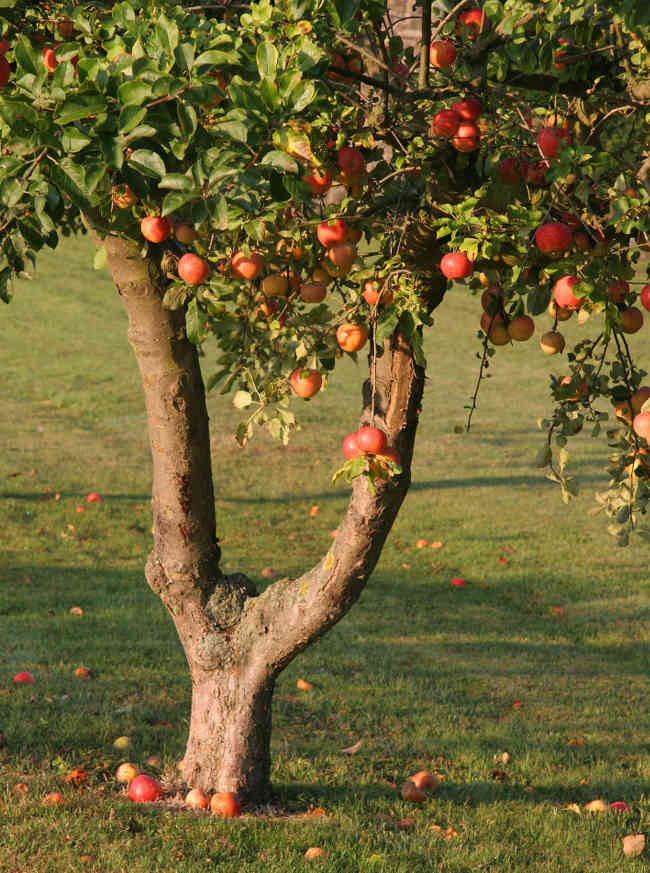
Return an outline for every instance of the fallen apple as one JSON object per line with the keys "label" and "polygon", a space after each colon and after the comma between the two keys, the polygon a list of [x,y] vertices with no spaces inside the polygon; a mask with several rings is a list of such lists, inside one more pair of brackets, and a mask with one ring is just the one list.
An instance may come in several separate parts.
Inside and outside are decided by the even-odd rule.
{"label": "fallen apple", "polygon": [[131,781],[128,794],[131,801],[138,803],[144,803],[153,802],[159,799],[163,796],[163,789],[161,784],[156,780],[151,777],[144,774],[140,774]]}
{"label": "fallen apple", "polygon": [[124,762],[118,766],[115,774],[115,778],[118,783],[129,784],[140,774],[140,770],[135,764],[128,762]]}

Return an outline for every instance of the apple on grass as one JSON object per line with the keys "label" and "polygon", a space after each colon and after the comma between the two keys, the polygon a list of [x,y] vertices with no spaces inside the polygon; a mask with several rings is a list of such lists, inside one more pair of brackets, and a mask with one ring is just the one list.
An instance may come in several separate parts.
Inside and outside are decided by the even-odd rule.
{"label": "apple on grass", "polygon": [[120,783],[129,784],[140,774],[139,768],[134,764],[130,762],[124,762],[118,766],[115,775],[116,781]]}
{"label": "apple on grass", "polygon": [[210,809],[213,814],[219,817],[226,818],[239,817],[242,811],[242,806],[241,802],[235,793],[231,792],[224,792],[213,795],[210,801]]}
{"label": "apple on grass", "polygon": [[23,671],[16,674],[13,678],[13,684],[34,684],[35,680],[31,673],[27,671]]}
{"label": "apple on grass", "polygon": [[144,803],[153,802],[163,797],[163,787],[158,781],[151,777],[141,773],[130,782],[128,794],[131,801],[138,803]]}

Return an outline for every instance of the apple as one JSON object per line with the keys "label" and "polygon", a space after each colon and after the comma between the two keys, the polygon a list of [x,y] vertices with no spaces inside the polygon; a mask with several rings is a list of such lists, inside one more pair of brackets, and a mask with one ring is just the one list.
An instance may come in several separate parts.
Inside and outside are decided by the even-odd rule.
{"label": "apple", "polygon": [[644,411],[646,412],[641,412],[636,415],[633,420],[633,429],[636,434],[650,443],[650,411]]}
{"label": "apple", "polygon": [[363,235],[362,230],[358,227],[350,227],[348,235],[348,241],[354,245],[358,244],[361,240]]}
{"label": "apple", "polygon": [[454,577],[450,579],[450,584],[455,587],[466,587],[466,580],[461,577]]}
{"label": "apple", "polygon": [[10,44],[6,38],[2,38],[1,40],[0,38],[0,55],[4,55],[10,48]]}
{"label": "apple", "polygon": [[551,300],[548,306],[547,310],[550,316],[560,322],[568,320],[572,317],[573,313],[571,310],[563,309],[556,304],[554,300]]}
{"label": "apple", "polygon": [[138,198],[131,189],[128,184],[113,186],[112,193],[112,201],[117,208],[123,209],[128,208],[134,205],[138,202]]}
{"label": "apple", "polygon": [[401,459],[399,454],[394,447],[387,447],[376,454],[376,460],[381,462],[386,461],[392,462],[396,465],[401,467]]}
{"label": "apple", "polygon": [[300,285],[299,293],[302,300],[309,303],[319,303],[323,301],[327,294],[327,289],[325,283],[321,282],[314,281],[310,282],[306,282]]}
{"label": "apple", "polygon": [[210,808],[213,814],[223,818],[229,818],[241,816],[242,806],[241,802],[235,793],[231,792],[225,792],[213,795],[210,801]]}
{"label": "apple", "polygon": [[557,331],[549,331],[542,336],[540,340],[540,347],[545,354],[552,355],[562,352],[565,346],[565,340],[562,334]]}
{"label": "apple", "polygon": [[497,167],[498,174],[501,180],[506,184],[518,185],[526,178],[528,169],[528,161],[524,158],[509,157],[502,160]]}
{"label": "apple", "polygon": [[489,340],[494,346],[503,346],[509,343],[511,339],[508,329],[499,316],[493,320],[487,313],[484,313],[481,319],[481,325]]}
{"label": "apple", "polygon": [[488,286],[481,296],[481,305],[485,313],[493,314],[498,311],[502,295],[502,290],[500,286]]}
{"label": "apple", "polygon": [[309,847],[304,854],[304,858],[309,861],[318,859],[323,860],[325,859],[326,855],[325,851],[320,847]]}
{"label": "apple", "polygon": [[349,228],[346,222],[339,218],[330,221],[326,220],[319,224],[317,230],[317,237],[321,244],[328,248],[338,243],[345,242],[349,235]]}
{"label": "apple", "polygon": [[540,152],[545,158],[552,158],[556,156],[561,147],[569,145],[571,140],[571,136],[568,130],[554,126],[542,128],[537,135],[536,141]]}
{"label": "apple", "polygon": [[483,104],[476,98],[471,97],[452,103],[451,110],[457,113],[463,121],[474,122],[479,118],[483,110]]}
{"label": "apple", "polygon": [[553,288],[553,298],[558,307],[568,310],[574,311],[580,309],[585,300],[584,296],[579,298],[574,295],[572,290],[575,286],[580,284],[580,279],[574,276],[566,275],[557,280]]}
{"label": "apple", "polygon": [[201,788],[194,788],[189,791],[185,797],[185,804],[190,807],[196,809],[207,809],[210,804],[209,798]]}
{"label": "apple", "polygon": [[148,216],[141,220],[140,228],[142,236],[149,241],[156,244],[164,241],[171,235],[172,229],[172,223],[168,218],[156,216]]}
{"label": "apple", "polygon": [[337,151],[337,162],[341,170],[347,174],[352,176],[359,175],[365,172],[366,164],[363,154],[359,149],[349,146],[345,146]]}
{"label": "apple", "polygon": [[118,766],[115,774],[115,778],[118,783],[129,784],[140,774],[140,770],[135,764],[128,762],[124,762]]}
{"label": "apple", "polygon": [[615,303],[620,304],[624,302],[629,294],[630,288],[629,284],[623,280],[618,280],[606,289],[607,296],[611,298]]}
{"label": "apple", "polygon": [[363,296],[366,302],[371,306],[378,305],[388,305],[393,302],[394,296],[392,290],[385,288],[383,281],[377,280],[369,280],[364,283],[363,290]]}
{"label": "apple", "polygon": [[432,134],[436,136],[448,138],[453,137],[456,133],[462,120],[457,113],[450,109],[444,109],[437,112],[434,116],[431,125]]}
{"label": "apple", "polygon": [[484,29],[485,30],[489,24],[489,20],[480,8],[473,8],[460,14],[457,21],[457,31],[462,35],[464,27],[468,30],[467,38],[474,41]]}
{"label": "apple", "polygon": [[82,666],[75,669],[74,673],[77,678],[85,679],[90,678],[91,674],[91,670],[85,666]]}
{"label": "apple", "polygon": [[644,320],[642,313],[637,307],[632,306],[626,309],[621,312],[621,319],[624,332],[630,334],[636,333],[642,328]]}
{"label": "apple", "polygon": [[346,459],[353,459],[360,456],[364,453],[360,448],[358,442],[358,434],[356,431],[348,434],[344,439],[342,445],[342,450]]}
{"label": "apple", "polygon": [[51,792],[44,796],[41,801],[43,805],[52,806],[59,806],[64,804],[64,799],[63,795],[59,792]]}
{"label": "apple", "polygon": [[95,492],[90,492],[87,496],[87,503],[99,503],[103,502],[102,496]]}
{"label": "apple", "polygon": [[572,236],[570,228],[565,224],[561,222],[552,222],[539,226],[535,233],[535,239],[538,249],[544,253],[553,255],[561,253],[565,251],[570,247]]}
{"label": "apple", "polygon": [[443,256],[440,263],[440,268],[444,276],[449,279],[460,279],[469,277],[473,273],[474,262],[468,258],[467,254],[463,252],[450,252]]}
{"label": "apple", "polygon": [[231,263],[231,272],[236,277],[248,280],[256,279],[263,271],[265,263],[263,256],[256,252],[252,252],[248,256],[242,251],[238,251],[232,256]]}
{"label": "apple", "polygon": [[435,42],[431,43],[429,56],[431,65],[439,69],[445,69],[452,65],[455,61],[457,54],[454,44],[448,40],[440,40]]}
{"label": "apple", "polygon": [[648,311],[650,311],[650,284],[643,287],[640,293],[640,301],[643,307]]}
{"label": "apple", "polygon": [[131,747],[131,739],[127,736],[121,736],[116,739],[113,743],[113,748],[120,750],[125,750]]}
{"label": "apple", "polygon": [[13,684],[35,684],[35,680],[32,674],[27,671],[23,671],[16,674],[13,678]]}
{"label": "apple", "polygon": [[200,285],[206,280],[210,272],[210,267],[208,262],[196,255],[191,253],[186,253],[180,258],[177,268],[178,276],[186,283],[190,285]]}
{"label": "apple", "polygon": [[286,298],[289,288],[289,279],[285,274],[279,273],[273,273],[265,277],[262,281],[260,286],[262,293],[268,297]]}
{"label": "apple", "polygon": [[535,324],[533,319],[527,315],[519,315],[510,322],[507,328],[510,338],[517,341],[526,341],[532,337],[535,329]]}
{"label": "apple", "polygon": [[0,88],[5,87],[8,83],[10,78],[11,70],[10,66],[8,62],[4,56],[4,54],[0,54]]}
{"label": "apple", "polygon": [[324,194],[328,191],[332,184],[332,173],[325,167],[322,171],[314,167],[310,174],[303,176],[303,181],[307,182],[312,187],[312,192],[315,196]]}
{"label": "apple", "polygon": [[56,57],[54,49],[46,47],[42,49],[42,55],[45,66],[49,73],[53,73],[57,69],[58,65],[58,61]]}
{"label": "apple", "polygon": [[405,81],[407,80],[410,74],[410,69],[408,65],[396,59],[393,63],[392,68],[395,75],[399,78]]}
{"label": "apple", "polygon": [[357,443],[361,451],[371,454],[377,454],[383,452],[387,446],[387,438],[384,432],[377,428],[368,426],[362,426],[357,433]]}
{"label": "apple", "polygon": [[58,20],[58,27],[60,35],[63,39],[68,40],[73,36],[75,30],[74,23],[68,17]]}
{"label": "apple", "polygon": [[475,124],[467,122],[460,124],[452,140],[452,143],[455,149],[460,152],[470,152],[476,150],[480,144],[480,130]]}
{"label": "apple", "polygon": [[344,322],[337,328],[336,335],[337,342],[340,348],[346,352],[352,352],[357,351],[365,345],[368,337],[368,329],[363,325],[351,322]]}
{"label": "apple", "polygon": [[401,788],[401,792],[403,799],[411,802],[420,804],[426,802],[427,796],[424,790],[417,787],[410,779],[402,784]]}
{"label": "apple", "polygon": [[322,383],[322,376],[316,369],[297,368],[292,373],[289,380],[291,387],[296,394],[302,398],[307,399],[315,395],[321,389]]}
{"label": "apple", "polygon": [[430,771],[424,770],[418,772],[410,777],[409,781],[413,783],[416,787],[425,791],[433,792],[436,791],[439,786],[439,781],[435,775]]}
{"label": "apple", "polygon": [[357,249],[351,242],[343,242],[335,244],[328,249],[327,256],[332,263],[343,270],[349,270],[357,257]]}
{"label": "apple", "polygon": [[159,799],[163,796],[163,787],[157,780],[145,774],[140,774],[130,782],[128,794],[131,801],[138,803],[146,803],[153,802]]}
{"label": "apple", "polygon": [[181,222],[174,225],[173,231],[176,239],[184,245],[191,245],[195,240],[197,235],[195,229],[190,223]]}

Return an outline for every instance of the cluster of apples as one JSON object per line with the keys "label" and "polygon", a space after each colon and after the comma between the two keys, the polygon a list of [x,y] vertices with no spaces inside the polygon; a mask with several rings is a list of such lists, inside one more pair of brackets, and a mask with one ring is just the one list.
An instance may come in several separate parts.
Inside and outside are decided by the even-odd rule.
{"label": "cluster of apples", "polygon": [[[126,762],[118,766],[115,777],[117,782],[128,785],[128,796],[131,801],[137,803],[152,803],[164,797],[164,789],[161,783],[152,777],[141,773],[135,764]],[[196,788],[190,790],[185,797],[185,803],[188,807],[196,809],[210,809],[213,814],[223,818],[231,818],[241,815],[242,809],[241,801],[235,793],[231,792],[216,793],[210,797],[202,789]]]}
{"label": "cluster of apples", "polygon": [[363,426],[356,431],[348,434],[344,439],[342,445],[342,450],[345,457],[350,460],[365,456],[372,462],[373,460],[384,467],[387,461],[398,466],[402,463],[399,454],[393,447],[389,447],[386,434],[378,428],[370,426]]}
{"label": "cluster of apples", "polygon": [[460,152],[473,152],[480,146],[481,130],[476,123],[483,112],[483,104],[478,98],[468,97],[451,103],[451,107],[439,110],[434,116],[431,125],[431,131],[434,136],[450,140],[455,149]]}
{"label": "cluster of apples", "polygon": [[[355,195],[360,193],[362,184],[366,174],[366,163],[365,158],[361,150],[353,146],[343,146],[336,151],[336,162],[338,168],[336,178],[339,183],[346,186]],[[303,180],[309,184],[314,196],[323,196],[328,192],[334,181],[334,173],[328,166],[321,167],[313,167],[303,176]]]}

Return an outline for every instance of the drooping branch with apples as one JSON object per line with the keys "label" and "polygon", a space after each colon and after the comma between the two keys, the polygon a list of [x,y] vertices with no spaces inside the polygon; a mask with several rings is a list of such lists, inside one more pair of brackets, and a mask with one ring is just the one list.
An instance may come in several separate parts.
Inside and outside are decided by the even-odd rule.
{"label": "drooping branch with apples", "polygon": [[[407,5],[373,0],[231,4],[52,3],[46,16],[35,4],[10,3],[0,21],[0,296],[9,303],[12,278],[26,276],[42,246],[56,246],[61,234],[88,230],[97,244],[96,266],[108,265],[129,319],[129,339],[142,375],[153,463],[154,546],[146,566],[147,582],[169,610],[184,648],[192,677],[192,716],[182,775],[191,788],[237,794],[258,803],[269,795],[271,706],[275,678],[296,655],[335,624],[356,601],[370,575],[409,487],[411,461],[427,366],[421,340],[453,280],[476,295],[481,365],[471,411],[476,407],[481,378],[510,344],[542,335],[530,354],[563,354],[562,322],[574,316],[597,334],[579,341],[551,388],[556,405],[539,458],[567,501],[577,486],[566,472],[568,440],[587,424],[610,445],[610,487],[597,497],[618,544],[648,533],[650,394],[626,338],[644,327],[642,308],[650,311],[650,289],[642,274],[650,229],[646,101],[650,101],[647,16],[637,3],[525,2],[459,3],[451,13],[424,5],[418,42],[406,48],[395,26]],[[351,483],[353,493],[337,536],[319,564],[297,579],[275,583],[259,594],[246,576],[221,572],[205,389],[231,393],[242,418],[234,436],[243,448],[261,426],[286,443],[303,398],[314,402],[342,356],[360,353],[370,361],[359,425],[343,439],[344,464],[334,475]]]}

